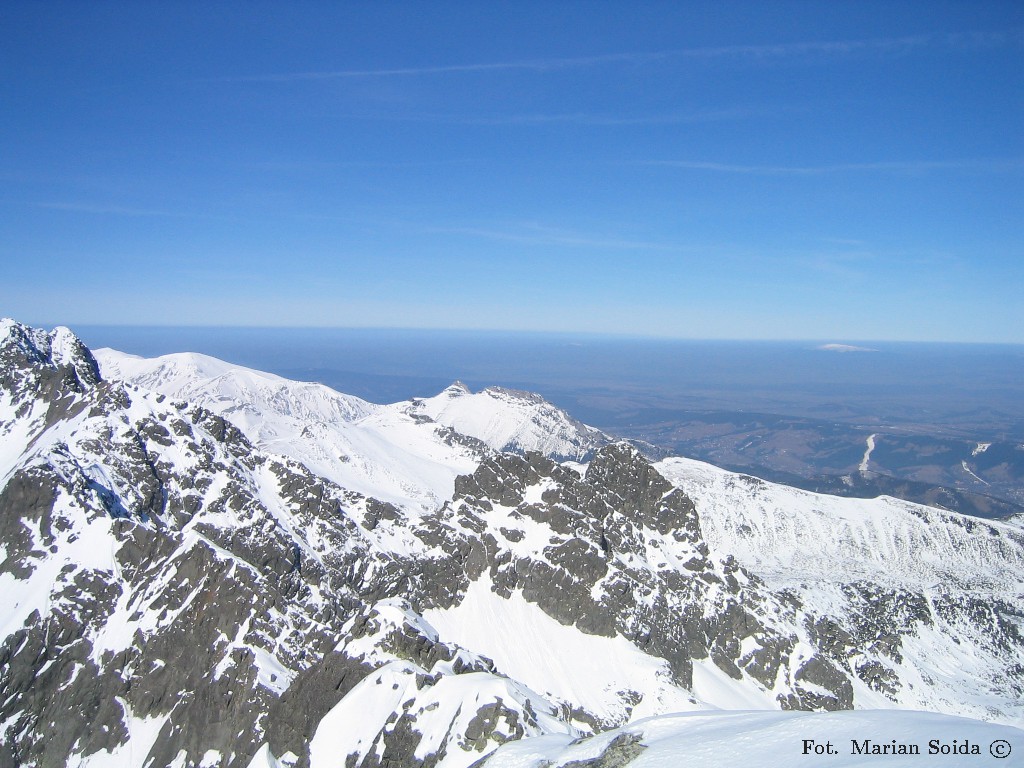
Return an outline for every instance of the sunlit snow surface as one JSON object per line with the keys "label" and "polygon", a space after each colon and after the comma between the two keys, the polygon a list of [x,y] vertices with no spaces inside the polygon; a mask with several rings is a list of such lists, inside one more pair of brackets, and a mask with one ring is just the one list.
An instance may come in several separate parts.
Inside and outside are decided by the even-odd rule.
{"label": "sunlit snow surface", "polygon": [[195,402],[229,420],[262,449],[293,458],[322,476],[359,493],[406,506],[430,508],[451,495],[455,476],[471,470],[476,462],[473,453],[461,446],[448,446],[436,436],[432,425],[418,423],[409,415],[334,391],[320,384],[294,382],[273,375],[236,366],[203,355],[182,353],[149,360],[101,349],[96,354],[104,377],[123,380],[130,384],[174,398]]}
{"label": "sunlit snow surface", "polygon": [[605,435],[593,428],[573,420],[535,394],[491,386],[478,393],[472,393],[459,381],[436,396],[412,401],[412,409],[463,434],[479,439],[493,449],[519,451],[533,450],[554,458],[565,459],[580,459],[594,447],[607,440]]}
{"label": "sunlit snow surface", "polygon": [[834,497],[770,483],[684,458],[668,458],[655,465],[662,474],[697,501],[703,533],[711,548],[733,554],[738,560],[779,587],[819,580],[835,582],[837,573],[850,580],[859,578],[924,587],[955,583],[970,589],[985,588],[1018,591],[1024,576],[1024,552],[1017,527],[1008,524],[969,517],[884,496],[872,499]]}
{"label": "sunlit snow surface", "polygon": [[458,383],[434,397],[386,405],[373,404],[319,384],[296,382],[192,352],[145,359],[103,348],[95,352],[103,377],[122,381],[144,389],[197,403],[229,420],[260,448],[295,459],[317,474],[353,491],[415,510],[432,509],[452,495],[455,477],[473,471],[484,449],[537,450],[549,455],[580,458],[605,439],[600,432],[574,421],[535,395],[493,388],[473,395]]}
{"label": "sunlit snow surface", "polygon": [[[714,551],[727,552],[776,589],[793,591],[816,615],[848,616],[852,607],[842,585],[857,581],[890,589],[916,591],[932,604],[956,595],[1018,606],[1003,616],[1020,627],[1021,600],[1024,595],[1024,541],[1019,525],[977,519],[884,496],[873,499],[841,498],[778,485],[688,459],[671,457],[656,464],[659,471],[697,502],[704,537]],[[1024,725],[1024,702],[995,693],[990,670],[1004,650],[979,641],[963,642],[962,637],[982,638],[978,628],[969,623],[948,623],[935,611],[937,619],[902,638],[899,676],[906,684],[897,703],[855,683],[855,706],[945,711],[989,720],[994,707],[1005,713],[998,719]],[[978,694],[987,687],[992,697]]]}
{"label": "sunlit snow surface", "polygon": [[423,615],[445,639],[492,659],[501,672],[552,698],[583,708],[606,721],[624,721],[630,714],[622,695],[630,690],[643,695],[642,702],[634,712],[634,717],[703,707],[684,691],[671,683],[666,661],[643,653],[622,637],[611,638],[585,634],[574,627],[562,625],[516,591],[507,599],[494,593],[486,578],[471,584],[465,599],[456,607],[446,610],[427,610]]}
{"label": "sunlit snow surface", "polygon": [[[950,716],[918,712],[854,711],[827,713],[738,711],[667,715],[638,722],[577,742],[557,734],[501,746],[486,763],[486,768],[558,768],[569,765],[581,766],[605,753],[614,740],[639,742],[643,747],[628,768],[682,768],[689,766],[704,768],[778,768],[782,766],[828,766],[838,768],[885,766],[1024,766],[1024,730]],[[856,754],[852,742],[863,748],[865,739],[876,745],[917,745],[920,755]],[[976,746],[980,755],[944,754],[941,750],[963,749],[966,743],[968,752]],[[829,744],[836,754],[815,754],[815,747],[827,749]],[[929,754],[934,739],[936,754]]]}

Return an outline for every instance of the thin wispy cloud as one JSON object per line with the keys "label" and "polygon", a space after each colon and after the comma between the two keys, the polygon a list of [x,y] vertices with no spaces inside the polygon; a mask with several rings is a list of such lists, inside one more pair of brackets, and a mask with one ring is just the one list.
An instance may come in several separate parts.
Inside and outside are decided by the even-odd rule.
{"label": "thin wispy cloud", "polygon": [[908,37],[829,41],[813,41],[760,45],[743,45],[690,48],[642,52],[628,52],[576,57],[553,57],[508,61],[367,69],[361,68],[285,73],[219,78],[223,81],[234,81],[280,83],[368,78],[413,77],[434,75],[510,71],[527,71],[540,72],[589,67],[618,63],[635,65],[674,59],[702,60],[732,58],[766,59],[813,55],[839,56],[873,52],[886,54],[903,53],[929,45],[935,39],[928,36],[906,36]]}
{"label": "thin wispy cloud", "polygon": [[765,114],[764,110],[757,110],[745,108],[668,113],[664,114],[619,115],[587,113],[537,113],[481,116],[437,115],[401,115],[400,119],[405,120],[487,126],[492,125],[554,125],[629,126],[691,124],[728,120],[745,119]]}
{"label": "thin wispy cloud", "polygon": [[189,217],[195,214],[156,209],[137,208],[113,205],[102,205],[72,202],[43,202],[34,204],[35,207],[53,210],[80,213],[137,217],[167,217],[176,218]]}
{"label": "thin wispy cloud", "polygon": [[526,225],[510,229],[478,227],[434,227],[424,230],[430,233],[468,236],[513,243],[535,245],[620,250],[644,250],[677,251],[682,247],[668,243],[626,239],[613,236],[587,234],[562,230],[536,225]]}
{"label": "thin wispy cloud", "polygon": [[855,40],[823,41],[810,41],[790,43],[753,45],[744,45],[683,49],[666,54],[690,58],[714,58],[737,57],[760,58],[777,58],[819,54],[830,55],[848,55],[865,52],[894,53],[902,53],[926,46],[934,40],[929,36],[922,35],[894,38],[878,38]]}
{"label": "thin wispy cloud", "polygon": [[863,247],[867,245],[867,241],[860,239],[847,238],[839,237],[822,237],[820,240],[831,245],[847,246],[852,247]]}
{"label": "thin wispy cloud", "polygon": [[[480,115],[422,112],[386,112],[366,111],[347,114],[347,118],[352,120],[474,126],[544,126],[573,125],[618,127],[696,124],[723,121],[748,119],[775,115],[783,110],[776,108],[736,107],[713,110],[679,111],[666,113],[620,114],[589,112],[539,112]],[[386,163],[366,161],[352,161],[335,164],[353,167],[385,167]],[[404,167],[415,164],[396,162],[389,165]],[[436,165],[449,164],[449,161],[433,161]],[[414,165],[424,165],[428,163],[421,162]]]}
{"label": "thin wispy cloud", "polygon": [[875,254],[868,250],[860,250],[855,252],[845,253],[815,253],[795,257],[795,261],[802,270],[811,270],[826,277],[846,281],[862,280],[866,277],[865,262],[872,262],[877,258]]}
{"label": "thin wispy cloud", "polygon": [[749,165],[687,160],[662,160],[648,161],[641,164],[690,170],[734,174],[788,176],[807,176],[854,172],[877,172],[910,174],[941,170],[1008,172],[1024,169],[1024,158],[987,160],[911,161],[896,161],[795,166],[775,165]]}
{"label": "thin wispy cloud", "polygon": [[397,160],[386,161],[380,160],[312,160],[308,161],[270,160],[247,163],[245,167],[261,171],[307,172],[312,171],[328,171],[349,169],[384,170],[393,170],[443,167],[457,165],[469,165],[480,161],[470,158],[451,159]]}
{"label": "thin wispy cloud", "polygon": [[1024,26],[1018,26],[996,31],[991,30],[983,31],[966,31],[947,35],[944,41],[950,48],[972,50],[997,47],[1005,45],[1024,45]]}
{"label": "thin wispy cloud", "polygon": [[442,74],[518,70],[540,71],[589,66],[616,61],[633,62],[663,58],[667,53],[624,53],[585,57],[535,59],[516,61],[370,69],[350,69],[271,74],[228,78],[224,80],[259,82],[287,82],[363,78],[407,77]]}
{"label": "thin wispy cloud", "polygon": [[128,206],[72,202],[53,201],[29,203],[34,207],[48,210],[104,216],[114,216],[134,218],[200,219],[210,221],[240,221],[239,217],[231,215],[222,215],[206,212],[147,208]]}

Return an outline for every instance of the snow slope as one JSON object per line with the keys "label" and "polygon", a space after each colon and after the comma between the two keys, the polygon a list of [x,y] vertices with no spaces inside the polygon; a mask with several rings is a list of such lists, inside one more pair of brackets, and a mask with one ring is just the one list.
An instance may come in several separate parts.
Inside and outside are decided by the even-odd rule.
{"label": "snow slope", "polygon": [[455,477],[472,471],[486,449],[542,452],[547,455],[581,458],[609,439],[598,431],[577,422],[536,395],[492,388],[474,395],[457,383],[435,397],[379,406],[317,384],[296,382],[191,352],[146,359],[103,348],[95,353],[104,378],[125,381],[133,386],[197,403],[229,420],[260,448],[295,459],[316,473],[358,493],[420,511],[434,508],[452,495]]}
{"label": "snow slope", "polygon": [[[517,592],[506,599],[493,592],[489,582],[484,579],[472,583],[464,599],[458,606],[445,610],[427,610],[423,615],[442,637],[493,660],[500,671],[554,700],[568,702],[610,722],[667,712],[707,708],[673,683],[665,661],[644,653],[623,637],[608,638],[585,633],[574,627],[564,626]],[[623,692],[634,691],[642,696],[640,704],[630,713]],[[763,706],[772,707],[770,698]]]}
{"label": "snow slope", "polygon": [[518,452],[535,451],[556,459],[581,460],[599,446],[611,442],[608,436],[571,418],[536,394],[491,386],[478,393],[471,393],[462,382],[456,382],[434,398],[413,400],[409,408],[411,412],[422,414],[463,434],[477,438],[496,450]]}
{"label": "snow slope", "polygon": [[723,470],[703,462],[673,456],[655,465],[667,478],[698,502],[704,534],[710,546],[732,554],[743,564],[778,586],[822,579],[833,581],[838,572],[847,580],[863,579],[923,587],[943,583],[1015,593],[1024,581],[1024,543],[1018,527],[995,521],[982,520],[885,496],[872,499],[844,498],[806,491]]}
{"label": "snow slope", "polygon": [[480,457],[479,447],[440,436],[438,425],[417,419],[398,408],[375,405],[315,383],[302,383],[234,365],[207,356],[190,353],[168,355],[157,358],[139,358],[103,348],[95,353],[103,376],[178,399],[195,402],[229,420],[260,448],[295,459],[317,474],[353,491],[411,509],[431,509],[451,495],[455,476],[472,470]]}
{"label": "snow slope", "polygon": [[[1024,724],[1021,674],[1013,671],[1024,657],[1024,536],[1019,525],[975,518],[883,496],[873,499],[841,498],[778,485],[677,456],[657,463],[658,470],[696,502],[704,535],[713,550],[731,553],[742,565],[777,590],[792,593],[811,614],[826,617],[867,638],[877,635],[887,639],[875,645],[891,650],[854,664],[883,663],[903,684],[895,702],[867,690],[858,694],[862,706],[914,708],[969,715],[986,719],[999,708],[1004,722]],[[991,668],[1005,665],[1008,673],[992,675]]]}
{"label": "snow slope", "polygon": [[[825,713],[769,712],[739,712],[684,713],[647,719],[581,741],[557,734],[523,740],[500,747],[484,764],[484,768],[561,768],[565,766],[603,765],[636,768],[678,768],[685,765],[706,768],[777,768],[781,766],[832,766],[839,768],[887,766],[1024,766],[1024,731],[1008,726],[1000,726],[952,716],[918,712],[856,711]],[[898,754],[882,754],[885,747]]]}

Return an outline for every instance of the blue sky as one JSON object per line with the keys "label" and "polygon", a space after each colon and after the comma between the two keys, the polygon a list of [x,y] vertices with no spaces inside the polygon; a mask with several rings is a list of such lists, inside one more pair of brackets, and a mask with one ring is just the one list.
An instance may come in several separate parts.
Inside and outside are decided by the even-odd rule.
{"label": "blue sky", "polygon": [[976,2],[616,3],[4,3],[0,9],[0,313],[39,324],[106,324],[346,326],[584,331],[703,338],[1024,342],[1024,4]]}

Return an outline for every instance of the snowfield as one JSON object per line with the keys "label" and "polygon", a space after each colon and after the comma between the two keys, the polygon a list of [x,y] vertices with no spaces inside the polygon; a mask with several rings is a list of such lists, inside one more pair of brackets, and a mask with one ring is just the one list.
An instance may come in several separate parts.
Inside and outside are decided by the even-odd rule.
{"label": "snowfield", "polygon": [[555,456],[578,459],[609,439],[600,432],[575,421],[536,395],[493,388],[474,394],[458,382],[434,397],[379,406],[315,383],[302,383],[230,364],[205,355],[182,353],[147,359],[101,348],[95,354],[103,376],[178,399],[195,402],[229,420],[264,450],[293,458],[318,474],[359,493],[413,509],[430,510],[452,496],[455,476],[473,471],[483,450],[533,450]]}
{"label": "snowfield", "polygon": [[[868,711],[819,713],[739,712],[684,713],[648,719],[578,742],[556,735],[501,746],[486,763],[486,768],[556,768],[588,765],[587,761],[611,755],[636,757],[628,761],[629,768],[678,768],[689,765],[704,768],[777,768],[781,766],[834,766],[844,768],[879,766],[1024,766],[1024,730],[931,713]],[[601,765],[626,765],[611,758]],[[897,754],[882,754],[887,749]]]}
{"label": "snowfield", "polygon": [[865,579],[925,587],[951,583],[1002,590],[1011,593],[1020,588],[1024,574],[1024,555],[1019,530],[1006,523],[978,519],[884,496],[873,499],[837,497],[774,484],[697,461],[674,456],[655,465],[669,480],[699,501],[703,531],[710,546],[731,553],[762,576],[781,586],[817,580],[834,581],[837,571],[849,579]]}

